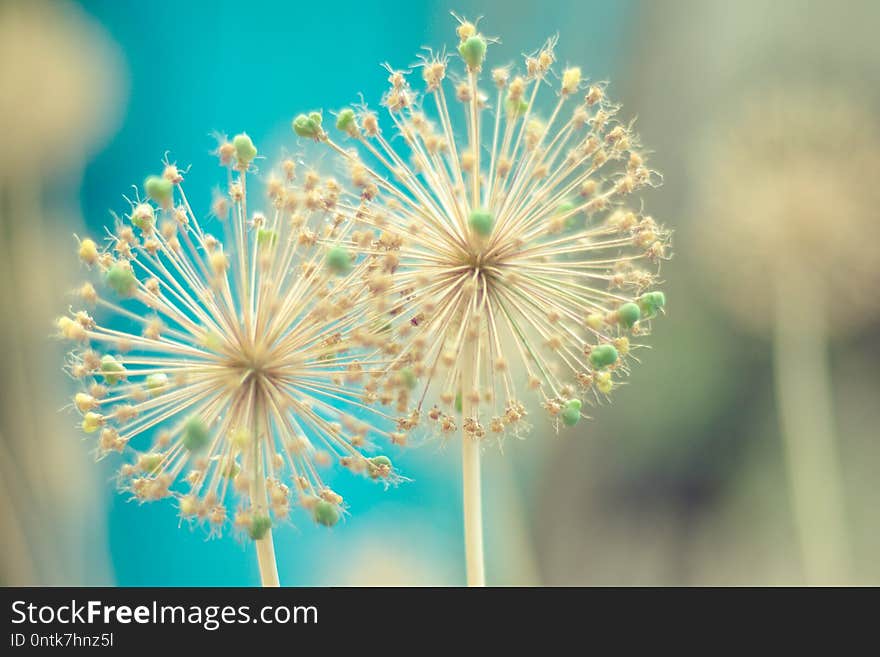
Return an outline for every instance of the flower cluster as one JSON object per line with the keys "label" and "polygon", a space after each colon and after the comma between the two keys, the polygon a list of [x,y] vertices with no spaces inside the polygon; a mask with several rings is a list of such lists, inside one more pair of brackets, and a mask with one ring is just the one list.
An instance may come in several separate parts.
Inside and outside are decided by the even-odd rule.
{"label": "flower cluster", "polygon": [[618,119],[619,107],[608,100],[603,83],[588,84],[577,66],[555,73],[555,39],[527,57],[520,72],[504,65],[486,73],[486,54],[491,41],[472,22],[459,20],[457,60],[442,52],[423,55],[419,67],[424,88],[411,87],[410,72],[388,68],[390,86],[382,99],[384,119],[363,104],[337,112],[334,124],[341,138],[326,130],[321,112],[300,115],[292,121],[295,134],[327,145],[340,156],[362,201],[351,219],[361,227],[351,233],[347,248],[367,248],[395,274],[382,283],[394,303],[385,326],[395,347],[383,376],[367,382],[367,400],[397,405],[401,429],[413,429],[426,415],[444,435],[461,429],[472,438],[521,432],[527,425],[523,388],[534,390],[555,425],[575,425],[584,414],[583,401],[600,401],[629,370],[641,340],[665,305],[665,295],[656,288],[660,262],[668,257],[669,232],[630,199],[639,189],[659,184],[660,176],[649,168],[633,126]]}
{"label": "flower cluster", "polygon": [[384,365],[369,360],[370,354],[380,354],[384,338],[371,330],[387,312],[386,289],[370,283],[385,267],[381,258],[354,249],[350,205],[356,202],[333,180],[308,171],[299,180],[296,163],[288,158],[266,181],[267,212],[250,212],[247,187],[258,152],[249,137],[243,134],[221,142],[216,153],[228,173],[226,189],[214,197],[211,217],[198,220],[183,190],[184,172],[167,162],[163,174],[146,179],[143,199],[136,198],[105,240],[80,239],[79,258],[97,275],[76,292],[84,307],[58,319],[59,334],[75,343],[66,367],[83,384],[73,403],[82,416],[82,430],[96,437],[99,456],[118,451],[130,457],[118,473],[121,485],[140,501],[176,497],[182,517],[205,522],[218,534],[228,522],[257,541],[297,503],[309,510],[316,522],[332,527],[345,509],[341,496],[323,484],[318,469],[334,461],[371,478],[388,482],[398,478],[387,456],[365,456],[374,435],[399,444],[404,438],[377,410],[363,405],[357,385]]}

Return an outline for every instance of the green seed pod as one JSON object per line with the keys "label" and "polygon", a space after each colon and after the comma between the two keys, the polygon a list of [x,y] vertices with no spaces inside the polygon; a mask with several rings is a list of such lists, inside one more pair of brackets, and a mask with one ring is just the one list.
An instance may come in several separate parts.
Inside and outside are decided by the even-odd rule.
{"label": "green seed pod", "polygon": [[340,111],[337,117],[336,128],[352,136],[356,136],[359,130],[354,110],[347,108]]}
{"label": "green seed pod", "polygon": [[343,247],[339,246],[335,246],[328,249],[326,256],[326,265],[332,272],[338,275],[344,275],[351,271],[352,265],[349,251]]}
{"label": "green seed pod", "polygon": [[169,206],[173,199],[173,184],[168,180],[162,177],[153,175],[146,178],[144,184],[144,189],[148,197],[157,203],[165,207]]}
{"label": "green seed pod", "polygon": [[164,459],[163,454],[150,453],[141,455],[138,460],[138,467],[144,472],[148,474],[155,473],[160,467]]}
{"label": "green seed pod", "polygon": [[292,121],[292,127],[294,131],[298,136],[306,138],[319,139],[322,134],[321,124],[322,120],[321,113],[313,112],[308,115],[304,114],[299,115]]}
{"label": "green seed pod", "polygon": [[231,479],[237,476],[240,472],[241,468],[238,462],[230,458],[222,469],[222,475],[227,478]]}
{"label": "green seed pod", "polygon": [[122,297],[128,297],[133,295],[137,287],[137,280],[132,270],[128,266],[118,263],[110,267],[105,275],[105,280],[108,286],[118,295]]}
{"label": "green seed pod", "polygon": [[112,356],[108,354],[103,356],[101,359],[100,369],[106,382],[111,385],[118,383],[122,379],[125,372],[123,365]]}
{"label": "green seed pod", "polygon": [[273,247],[277,243],[278,235],[275,231],[261,228],[257,230],[257,243],[260,248],[264,248]]}
{"label": "green seed pod", "polygon": [[405,387],[411,390],[415,388],[418,382],[417,378],[415,374],[411,368],[403,368],[400,372],[401,381]]}
{"label": "green seed pod", "polygon": [[573,399],[567,402],[566,405],[561,414],[561,418],[566,426],[574,426],[580,421],[580,412],[582,405],[580,401],[581,400]]}
{"label": "green seed pod", "polygon": [[325,500],[320,500],[316,502],[313,511],[313,517],[317,523],[330,528],[338,523],[340,515],[336,506]]}
{"label": "green seed pod", "polygon": [[505,102],[507,112],[510,117],[520,117],[525,115],[529,107],[529,103],[522,99],[507,98]]}
{"label": "green seed pod", "polygon": [[641,317],[641,311],[638,305],[632,302],[621,305],[617,312],[618,320],[621,325],[627,328],[631,328]]}
{"label": "green seed pod", "polygon": [[242,133],[237,135],[233,138],[233,145],[239,165],[246,167],[250,164],[256,156],[258,152],[250,137],[246,134]]}
{"label": "green seed pod", "polygon": [[615,363],[618,358],[618,353],[615,347],[609,344],[601,344],[592,348],[590,355],[590,360],[594,367],[602,369]]}
{"label": "green seed pod", "polygon": [[469,225],[474,232],[483,237],[488,237],[491,233],[493,228],[494,220],[493,214],[488,211],[480,209],[476,209],[471,211],[469,218]]}
{"label": "green seed pod", "polygon": [[263,539],[272,527],[272,521],[267,515],[257,514],[252,517],[248,533],[251,539],[255,540],[255,541]]}
{"label": "green seed pod", "polygon": [[193,415],[184,424],[182,435],[182,442],[184,447],[191,452],[196,452],[206,448],[210,440],[210,436],[207,424],[200,417]]}
{"label": "green seed pod", "polygon": [[145,380],[145,385],[150,392],[151,396],[155,396],[165,388],[169,384],[169,379],[167,375],[163,373],[155,373],[147,376]]}
{"label": "green seed pod", "polygon": [[643,316],[649,318],[655,316],[659,310],[665,306],[665,294],[661,291],[654,291],[643,294],[637,301]]}
{"label": "green seed pod", "polygon": [[131,217],[132,224],[143,231],[147,231],[152,229],[155,219],[155,215],[153,207],[147,203],[140,203],[132,210]]}
{"label": "green seed pod", "polygon": [[383,455],[379,455],[369,459],[372,464],[377,467],[386,466],[389,468],[392,468],[392,462],[389,457]]}
{"label": "green seed pod", "polygon": [[470,37],[460,44],[458,49],[461,56],[471,70],[477,70],[481,67],[485,57],[487,48],[487,41],[480,35],[475,35]]}
{"label": "green seed pod", "polygon": [[[571,200],[564,200],[558,205],[556,212],[557,215],[566,215],[574,210],[576,206]],[[577,226],[577,214],[572,214],[565,218],[565,228],[570,230]]]}

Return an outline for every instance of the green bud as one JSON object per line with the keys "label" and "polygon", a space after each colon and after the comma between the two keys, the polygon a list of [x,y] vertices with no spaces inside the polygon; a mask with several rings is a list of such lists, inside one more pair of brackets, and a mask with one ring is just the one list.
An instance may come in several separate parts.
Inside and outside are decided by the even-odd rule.
{"label": "green bud", "polygon": [[529,106],[528,102],[522,99],[507,98],[505,103],[508,115],[512,117],[522,117],[527,111]]}
{"label": "green bud", "polygon": [[340,111],[337,117],[336,128],[350,135],[355,136],[358,131],[358,127],[354,111],[349,108],[347,108]]}
{"label": "green bud", "polygon": [[594,367],[601,369],[613,364],[618,360],[618,353],[615,347],[609,344],[601,344],[592,348],[590,355],[590,360]]}
{"label": "green bud", "polygon": [[411,368],[403,368],[400,372],[401,381],[405,387],[411,390],[415,388],[417,384],[417,378],[415,374]]}
{"label": "green bud", "polygon": [[665,294],[661,291],[654,291],[643,294],[637,301],[643,316],[648,317],[652,317],[657,314],[658,311],[665,306]]}
{"label": "green bud", "polygon": [[485,39],[480,35],[475,35],[470,37],[460,44],[458,49],[460,54],[470,69],[475,70],[480,68],[486,55],[487,43]]}
{"label": "green bud", "polygon": [[250,137],[246,134],[242,133],[234,137],[232,142],[236,153],[236,157],[239,165],[246,167],[256,156],[258,152]]}
{"label": "green bud", "polygon": [[256,541],[263,539],[272,527],[272,521],[267,515],[257,514],[252,517],[248,531],[250,538]]}
{"label": "green bud", "polygon": [[313,513],[314,518],[317,523],[327,527],[331,527],[338,523],[340,515],[336,506],[325,500],[318,500],[314,506]]}
{"label": "green bud", "polygon": [[207,424],[200,417],[193,415],[187,419],[184,425],[182,435],[182,442],[185,448],[192,452],[196,452],[205,448],[208,444],[210,440],[210,436]]}
{"label": "green bud", "polygon": [[580,412],[582,405],[580,401],[581,400],[573,399],[567,402],[566,405],[561,414],[561,418],[566,426],[574,426],[580,421]]}
{"label": "green bud", "polygon": [[322,134],[321,124],[322,120],[321,113],[313,112],[308,115],[302,113],[294,119],[292,123],[292,127],[294,131],[298,136],[306,138],[319,139]]}
{"label": "green bud", "polygon": [[378,455],[380,456],[373,457],[369,459],[372,464],[377,467],[386,466],[391,469],[392,465],[392,462],[388,456],[382,455]]}
{"label": "green bud", "polygon": [[105,280],[108,286],[117,294],[122,297],[128,297],[133,295],[137,287],[137,280],[131,268],[118,262],[110,267],[105,275]]}
{"label": "green bud", "polygon": [[141,455],[138,460],[138,465],[142,471],[149,474],[157,471],[160,467],[164,459],[163,454],[150,453]]}
{"label": "green bud", "polygon": [[131,220],[133,225],[142,230],[146,231],[152,228],[155,218],[154,209],[149,203],[141,203],[136,205],[131,214]]}
{"label": "green bud", "polygon": [[[576,206],[571,200],[564,200],[559,205],[556,211],[557,215],[565,215],[573,211]],[[565,229],[572,229],[576,227],[577,223],[577,214],[572,214],[565,218]]]}
{"label": "green bud", "polygon": [[343,275],[348,273],[352,267],[351,258],[348,250],[340,246],[335,246],[328,249],[326,256],[326,265],[332,272],[338,275]]}
{"label": "green bud", "polygon": [[235,477],[241,472],[241,468],[238,462],[231,458],[225,463],[225,465],[222,470],[222,475],[230,479]]}
{"label": "green bud", "polygon": [[620,324],[627,328],[631,328],[641,317],[641,311],[638,305],[632,302],[621,305],[617,312],[618,320]]}
{"label": "green bud", "polygon": [[494,222],[494,218],[491,212],[480,209],[476,209],[471,211],[469,218],[469,224],[473,231],[483,237],[488,237],[492,231]]}
{"label": "green bud", "polygon": [[164,207],[170,205],[173,198],[173,184],[168,180],[162,177],[153,175],[146,178],[144,185],[145,192],[149,198],[158,203]]}
{"label": "green bud", "polygon": [[274,246],[277,243],[278,235],[276,231],[261,228],[257,230],[257,243],[260,248],[266,248]]}
{"label": "green bud", "polygon": [[168,385],[169,379],[165,373],[155,373],[147,376],[145,380],[145,385],[150,392],[151,396],[155,396],[160,392]]}
{"label": "green bud", "polygon": [[122,379],[125,372],[124,366],[112,356],[108,354],[103,356],[101,360],[100,369],[106,382],[111,385],[118,383]]}

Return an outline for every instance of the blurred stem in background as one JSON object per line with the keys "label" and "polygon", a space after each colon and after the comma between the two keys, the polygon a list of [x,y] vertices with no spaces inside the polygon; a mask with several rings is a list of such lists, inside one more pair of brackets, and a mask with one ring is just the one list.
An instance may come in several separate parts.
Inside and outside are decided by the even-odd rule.
{"label": "blurred stem in background", "polygon": [[777,274],[777,295],[774,337],[774,363],[777,397],[794,517],[806,580],[809,585],[837,585],[849,583],[850,575],[849,552],[840,463],[834,433],[833,407],[828,359],[826,320],[822,303],[823,291],[820,283],[803,271],[782,268]]}
{"label": "blurred stem in background", "polygon": [[461,421],[463,501],[465,549],[467,580],[468,586],[485,586],[482,515],[480,452],[481,445],[478,440],[469,436],[464,427],[464,420],[472,414],[473,406],[469,398],[470,389],[465,388],[474,382],[474,362],[475,356],[472,342],[465,336],[462,348],[461,397],[462,408]]}

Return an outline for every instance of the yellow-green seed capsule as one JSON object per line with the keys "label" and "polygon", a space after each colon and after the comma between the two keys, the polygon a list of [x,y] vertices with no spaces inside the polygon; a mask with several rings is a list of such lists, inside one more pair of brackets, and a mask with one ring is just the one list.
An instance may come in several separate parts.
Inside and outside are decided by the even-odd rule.
{"label": "yellow-green seed capsule", "polygon": [[237,476],[240,472],[241,468],[238,462],[231,458],[225,463],[225,465],[221,471],[223,476],[231,479]]}
{"label": "yellow-green seed capsule", "polygon": [[580,412],[582,405],[580,401],[581,400],[573,399],[567,402],[561,414],[561,418],[566,426],[573,426],[577,424],[580,419]]}
{"label": "yellow-green seed capsule", "polygon": [[306,138],[311,138],[316,140],[320,138],[323,132],[321,126],[322,120],[321,113],[313,112],[307,115],[305,114],[300,114],[293,120],[292,125],[293,130],[298,136]]}
{"label": "yellow-green seed capsule", "polygon": [[131,220],[134,225],[143,231],[149,231],[153,227],[155,216],[153,206],[147,203],[139,203],[133,210],[131,214]]}
{"label": "yellow-green seed capsule", "polygon": [[665,306],[665,294],[661,291],[654,291],[643,294],[637,301],[643,316],[649,318],[655,316],[659,310]]}
{"label": "yellow-green seed capsule", "polygon": [[232,143],[235,150],[237,160],[240,166],[247,167],[253,160],[256,156],[258,152],[250,137],[246,134],[242,133],[235,136]]}
{"label": "yellow-green seed capsule", "polygon": [[601,369],[609,366],[615,363],[618,358],[618,353],[614,346],[607,344],[602,344],[593,347],[590,353],[590,360],[594,367]]}
{"label": "yellow-green seed capsule", "polygon": [[358,127],[354,110],[347,108],[340,111],[337,117],[336,128],[352,136],[356,136],[358,133]]}
{"label": "yellow-green seed capsule", "polygon": [[621,325],[627,328],[630,328],[638,322],[641,316],[641,310],[637,304],[630,302],[624,304],[618,309],[617,314],[618,320]]}
{"label": "yellow-green seed capsule", "polygon": [[320,500],[315,503],[313,510],[313,517],[317,523],[327,527],[331,527],[338,523],[340,515],[336,506],[325,500]]}
{"label": "yellow-green seed capsule", "polygon": [[508,116],[512,118],[524,116],[529,108],[529,103],[523,99],[515,98],[507,98],[505,103]]}
{"label": "yellow-green seed capsule", "polygon": [[481,67],[485,57],[487,48],[487,42],[481,35],[477,34],[469,37],[459,45],[458,52],[471,70],[477,70]]}
{"label": "yellow-green seed capsule", "polygon": [[162,177],[153,175],[146,178],[144,184],[144,189],[148,197],[164,207],[168,207],[171,203],[173,199],[173,184],[168,180]]}
{"label": "yellow-green seed capsule", "polygon": [[257,230],[257,243],[260,248],[267,248],[272,247],[277,243],[278,235],[276,231],[261,228]]}
{"label": "yellow-green seed capsule", "polygon": [[400,378],[403,385],[407,388],[411,390],[415,388],[417,384],[417,378],[415,374],[411,368],[403,368],[400,372]]}
{"label": "yellow-green seed capsule", "polygon": [[597,389],[604,394],[609,394],[613,387],[613,381],[610,372],[606,371],[598,372],[595,377],[595,384]]}
{"label": "yellow-green seed capsule", "polygon": [[150,392],[151,396],[156,396],[169,384],[169,377],[164,373],[155,373],[147,376],[145,380],[145,385]]}
{"label": "yellow-green seed capsule", "polygon": [[241,428],[237,428],[230,433],[230,439],[234,447],[241,449],[247,447],[250,442],[250,433],[245,429]]}
{"label": "yellow-green seed capsule", "polygon": [[194,415],[187,419],[184,425],[182,435],[182,443],[185,448],[192,452],[196,452],[206,448],[210,440],[210,436],[207,424],[199,417]]}
{"label": "yellow-green seed capsule", "polygon": [[483,237],[488,237],[492,232],[494,221],[494,217],[492,213],[483,209],[476,209],[471,211],[469,218],[469,224],[474,232]]}
{"label": "yellow-green seed capsule", "polygon": [[163,462],[164,458],[163,454],[151,453],[140,455],[138,462],[138,467],[144,472],[149,474],[154,473],[159,469]]}
{"label": "yellow-green seed capsule", "polygon": [[256,541],[264,538],[272,527],[272,521],[268,516],[261,514],[257,514],[252,517],[248,533],[250,538]]}
{"label": "yellow-green seed capsule", "polygon": [[326,265],[332,272],[338,275],[342,275],[346,274],[351,270],[352,266],[350,254],[344,247],[339,246],[335,246],[328,249],[326,256]]}
{"label": "yellow-green seed capsule", "polygon": [[110,267],[105,274],[105,280],[108,286],[117,294],[122,297],[128,297],[133,295],[137,287],[137,280],[132,270],[128,266],[118,263]]}
{"label": "yellow-green seed capsule", "polygon": [[125,372],[125,369],[121,363],[111,355],[107,354],[102,357],[101,360],[100,369],[105,380],[109,385],[113,385],[117,383],[122,379]]}
{"label": "yellow-green seed capsule", "polygon": [[[570,200],[564,200],[559,205],[556,210],[557,215],[567,215],[575,209],[576,205]],[[565,228],[570,230],[577,226],[577,214],[571,214],[565,218]]]}
{"label": "yellow-green seed capsule", "polygon": [[92,412],[89,412],[84,415],[81,426],[84,432],[89,433],[93,433],[103,426],[104,422],[104,417],[100,414]]}

